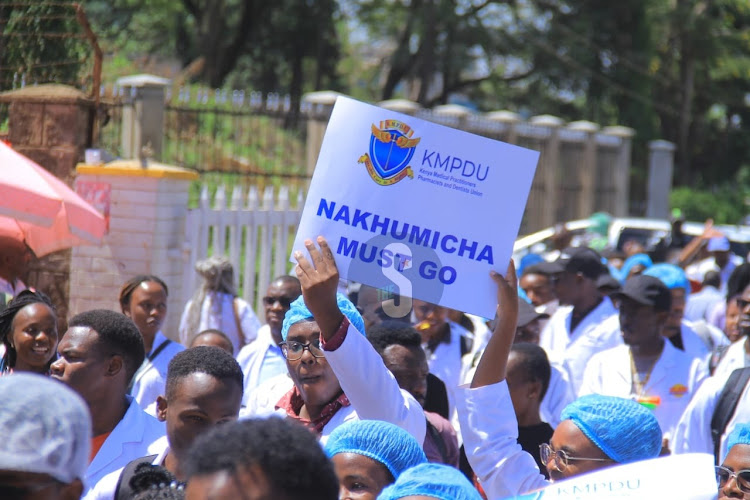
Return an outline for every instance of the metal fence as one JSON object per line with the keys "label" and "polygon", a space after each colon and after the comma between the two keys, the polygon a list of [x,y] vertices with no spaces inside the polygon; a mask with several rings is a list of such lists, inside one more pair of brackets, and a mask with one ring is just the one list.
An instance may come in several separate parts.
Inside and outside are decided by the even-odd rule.
{"label": "metal fence", "polygon": [[[153,155],[156,160],[198,171],[212,195],[218,185],[240,186],[244,189],[254,186],[261,190],[271,186],[278,190],[282,185],[304,190],[312,173],[335,97],[330,95],[328,101],[306,99],[298,109],[292,106],[289,98],[273,94],[183,87],[176,89],[165,88],[163,109],[152,120],[161,120],[158,142],[163,147]],[[532,186],[521,227],[522,235],[562,221],[584,218],[596,211],[605,211],[618,216],[628,215],[630,155],[632,131],[618,127],[601,129],[589,121],[566,124],[559,118],[543,116],[526,121],[510,112],[479,114],[453,106],[426,110],[415,106],[408,111],[416,117],[539,151],[541,158]],[[148,123],[150,110],[145,106],[141,108],[143,116],[125,111],[135,109],[138,92],[134,89],[115,88],[102,93],[100,109],[99,145],[117,155],[121,155],[126,133],[135,127],[126,121],[136,119]],[[200,187],[195,185],[191,197],[191,207],[197,207]],[[514,168],[500,163],[497,168]],[[405,111],[400,107],[390,107],[397,111]]]}

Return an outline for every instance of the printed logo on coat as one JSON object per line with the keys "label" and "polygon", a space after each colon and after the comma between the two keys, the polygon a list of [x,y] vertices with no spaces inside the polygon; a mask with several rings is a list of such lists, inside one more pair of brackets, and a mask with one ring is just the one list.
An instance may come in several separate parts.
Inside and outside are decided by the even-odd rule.
{"label": "printed logo on coat", "polygon": [[689,388],[682,384],[677,383],[671,387],[670,386],[669,393],[672,395],[677,397],[681,397],[688,393],[688,389]]}
{"label": "printed logo on coat", "polygon": [[369,151],[359,158],[358,163],[364,163],[372,179],[378,184],[384,186],[395,184],[407,176],[413,179],[414,175],[409,163],[421,138],[413,138],[414,131],[410,126],[397,120],[388,120],[380,121],[379,127],[374,124],[371,127],[372,132],[370,140]]}

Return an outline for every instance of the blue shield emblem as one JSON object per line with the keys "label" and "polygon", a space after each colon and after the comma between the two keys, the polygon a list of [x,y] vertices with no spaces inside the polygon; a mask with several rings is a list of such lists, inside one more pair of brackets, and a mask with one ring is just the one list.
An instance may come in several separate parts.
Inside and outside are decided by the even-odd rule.
{"label": "blue shield emblem", "polygon": [[373,134],[371,137],[369,150],[373,165],[378,174],[385,180],[396,175],[407,166],[414,154],[415,148],[402,147],[397,144],[397,140],[401,137],[406,137],[400,131],[391,129],[386,131],[392,136],[390,142],[384,142]]}

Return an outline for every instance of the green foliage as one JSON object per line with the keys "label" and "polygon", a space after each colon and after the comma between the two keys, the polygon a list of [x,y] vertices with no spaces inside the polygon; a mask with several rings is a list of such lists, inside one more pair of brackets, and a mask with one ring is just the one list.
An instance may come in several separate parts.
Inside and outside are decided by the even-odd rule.
{"label": "green foliage", "polygon": [[743,219],[750,211],[750,186],[746,183],[738,189],[736,184],[728,183],[711,190],[687,187],[677,187],[670,194],[670,208],[679,208],[688,220],[701,221],[711,218],[718,224],[741,224]]}
{"label": "green foliage", "polygon": [[27,84],[55,82],[81,87],[86,82],[84,70],[88,68],[87,59],[91,55],[92,51],[86,40],[82,38],[83,32],[76,20],[75,10],[72,6],[48,3],[15,3],[4,6],[0,1],[0,89],[4,90],[22,86],[22,81]]}

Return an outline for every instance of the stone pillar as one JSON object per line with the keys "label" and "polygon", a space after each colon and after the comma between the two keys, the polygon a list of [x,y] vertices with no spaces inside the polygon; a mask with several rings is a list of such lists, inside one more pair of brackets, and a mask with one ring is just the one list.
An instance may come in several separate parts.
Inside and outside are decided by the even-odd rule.
{"label": "stone pillar", "polygon": [[475,113],[469,108],[461,105],[453,104],[446,104],[444,105],[437,106],[432,109],[434,117],[439,117],[437,121],[442,124],[462,130],[472,132],[468,126],[469,118]]}
{"label": "stone pillar", "polygon": [[101,246],[82,246],[73,249],[70,294],[70,309],[72,314],[95,308],[120,310],[118,299],[120,287],[128,279],[138,274],[154,274],[163,279],[169,288],[168,315],[162,331],[169,337],[176,340],[180,316],[184,307],[182,281],[184,263],[183,258],[188,207],[188,194],[190,183],[198,178],[198,173],[181,168],[150,162],[147,168],[142,168],[138,160],[114,161],[103,166],[78,165],[76,183],[98,183],[105,191],[108,185],[110,192],[109,233],[104,238]]}
{"label": "stone pillar", "polygon": [[165,91],[171,80],[151,75],[144,74],[125,77],[118,79],[116,84],[124,89],[125,95],[129,97],[122,109],[122,115],[121,144],[123,157],[133,159],[141,157],[143,152],[148,157],[161,158],[164,134]]}
{"label": "stone pillar", "polygon": [[307,124],[306,155],[307,174],[311,176],[315,168],[322,144],[323,139],[332,110],[339,93],[331,91],[321,91],[305,94],[303,97],[303,106],[306,111]]}
{"label": "stone pillar", "polygon": [[567,127],[569,130],[586,133],[585,138],[583,156],[583,162],[579,170],[579,181],[581,188],[580,196],[577,198],[579,218],[586,218],[594,212],[595,194],[597,178],[597,161],[596,163],[597,151],[596,134],[600,127],[595,123],[587,121],[576,121],[570,123]]}
{"label": "stone pillar", "polygon": [[647,199],[647,206],[646,217],[653,218],[660,218],[665,219],[669,217],[669,197],[672,186],[672,180],[674,161],[674,154],[676,147],[673,143],[663,140],[649,141],[649,173]]}
{"label": "stone pillar", "polygon": [[505,138],[505,142],[512,144],[517,144],[518,140],[517,125],[521,120],[521,116],[514,112],[506,110],[500,110],[498,111],[490,112],[484,115],[487,119],[505,124],[508,128]]}
{"label": "stone pillar", "polygon": [[627,217],[629,214],[629,189],[631,162],[632,140],[635,134],[635,130],[631,128],[620,126],[612,126],[604,128],[602,132],[607,135],[620,138],[621,142],[619,149],[615,171],[615,184],[616,188],[613,215],[617,217]]}
{"label": "stone pillar", "polygon": [[[90,140],[93,103],[84,93],[72,87],[55,84],[44,84],[7,92],[0,94],[0,102],[9,104],[9,140],[15,150],[28,157],[68,184],[72,186],[75,166],[83,157]],[[63,250],[42,257],[32,262],[27,275],[23,277],[25,283],[49,295],[57,309],[60,331],[64,332],[67,326],[69,300],[70,250]]]}
{"label": "stone pillar", "polygon": [[537,115],[528,120],[531,125],[549,128],[549,137],[542,150],[537,170],[536,177],[542,180],[544,190],[543,209],[541,214],[529,218],[528,225],[530,229],[535,230],[550,226],[562,221],[558,220],[557,202],[558,194],[558,172],[560,153],[559,129],[563,126],[564,122],[561,118],[550,115]]}
{"label": "stone pillar", "polygon": [[54,84],[47,84],[29,87],[0,94],[0,102],[9,104],[9,140],[15,150],[31,159],[70,185],[72,185],[75,166],[83,158],[84,152],[89,143],[91,128],[91,112],[94,104],[84,93],[72,87]]}

